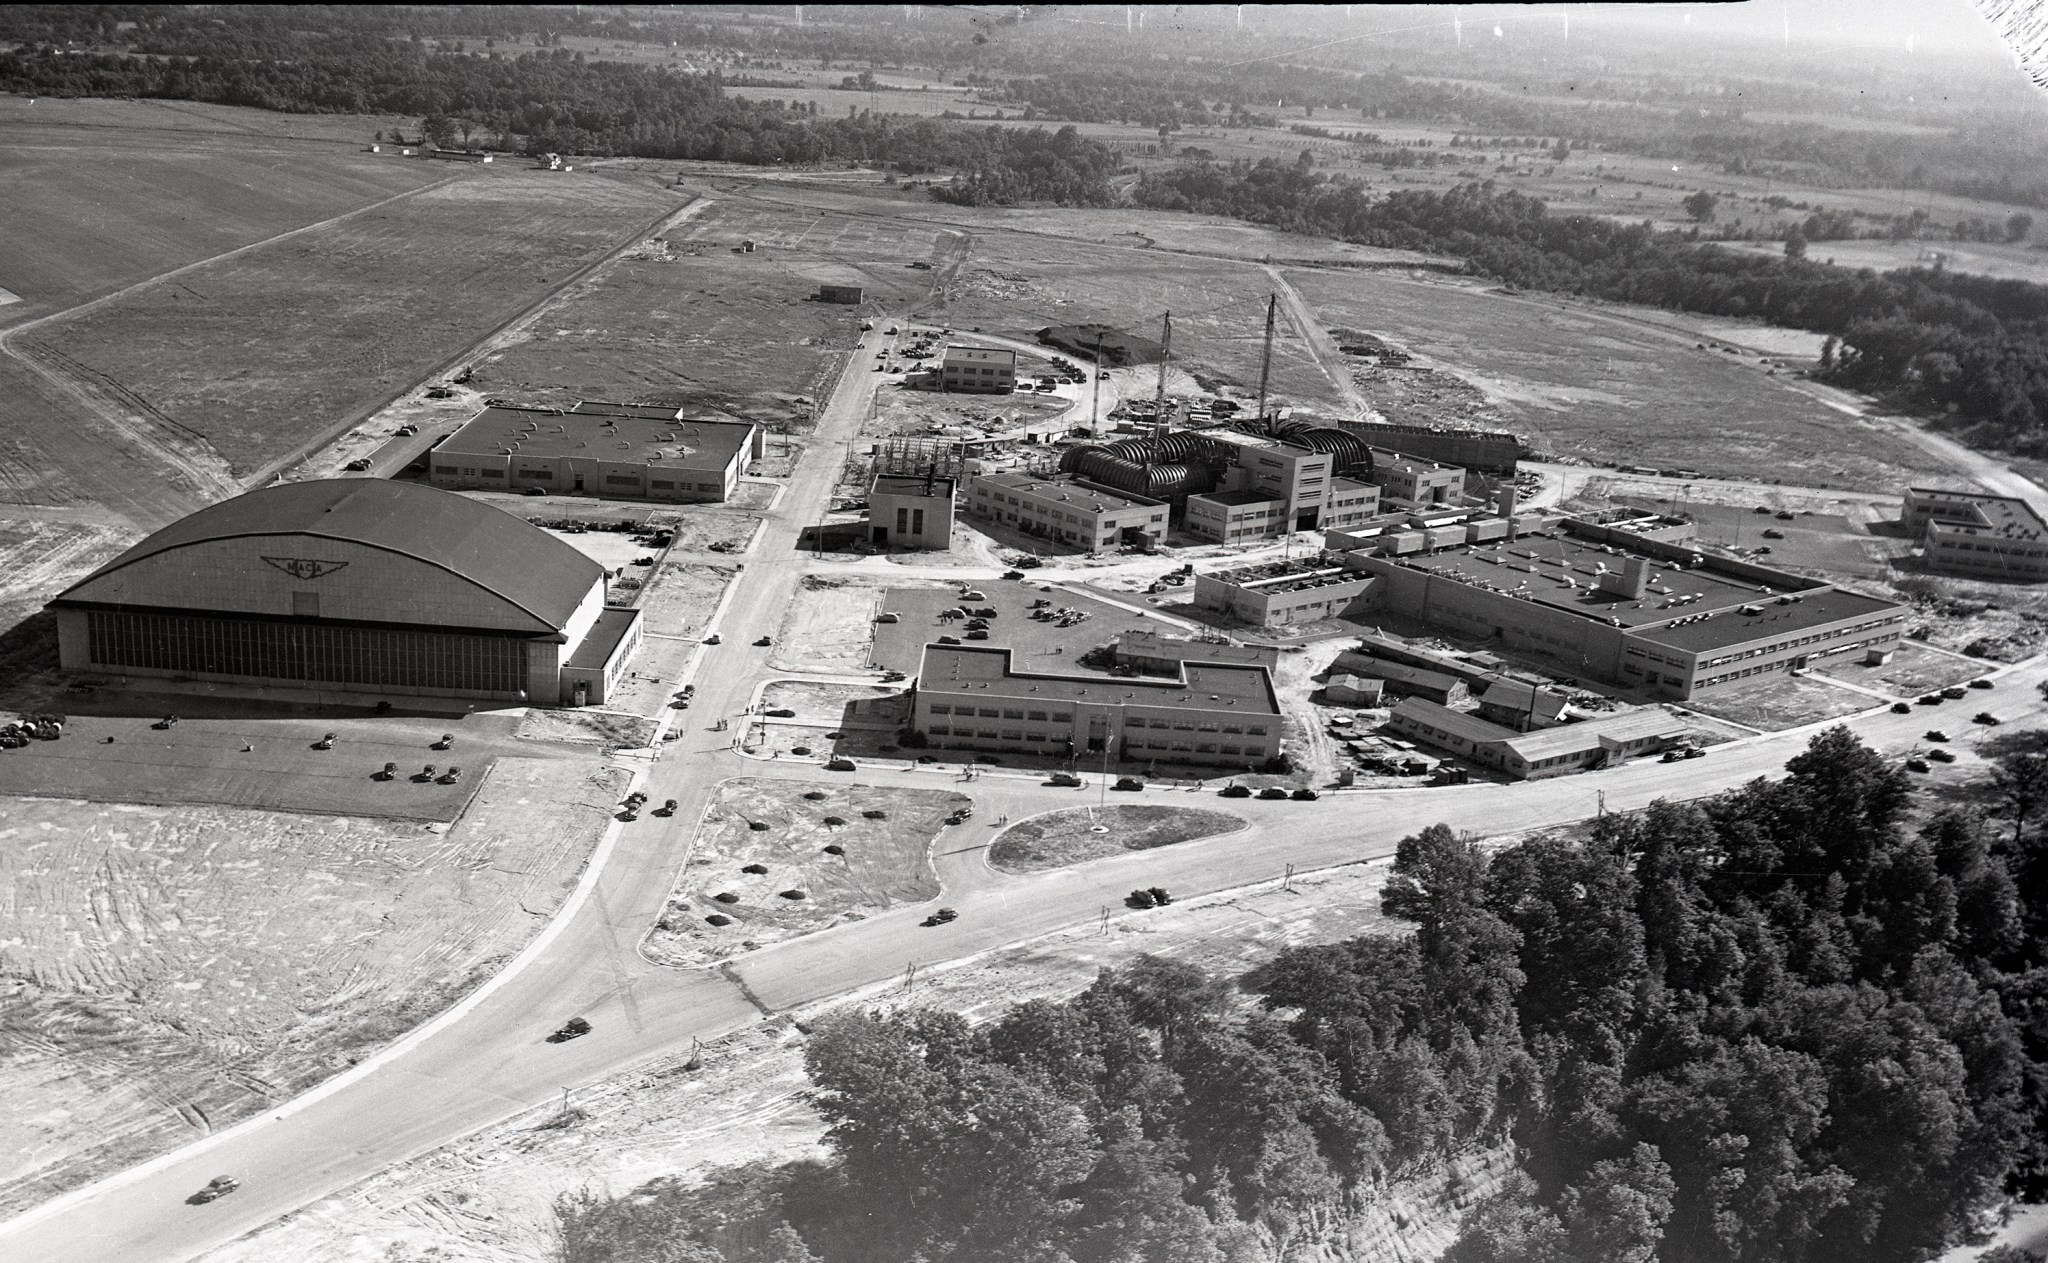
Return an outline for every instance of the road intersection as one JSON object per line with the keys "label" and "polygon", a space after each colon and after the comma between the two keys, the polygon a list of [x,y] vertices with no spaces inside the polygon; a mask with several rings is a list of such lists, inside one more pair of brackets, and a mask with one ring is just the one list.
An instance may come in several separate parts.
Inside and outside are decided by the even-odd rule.
{"label": "road intersection", "polygon": [[[1815,729],[1795,730],[1718,746],[1707,760],[1640,763],[1593,775],[1527,783],[1326,794],[1321,801],[1234,803],[1252,823],[1238,833],[1026,876],[1000,874],[983,859],[996,821],[1096,800],[1094,779],[1079,792],[996,771],[965,780],[959,768],[899,762],[845,773],[744,757],[712,723],[745,713],[761,680],[777,675],[755,638],[776,628],[811,560],[798,538],[830,497],[843,444],[858,434],[874,389],[872,373],[843,373],[811,441],[716,617],[723,643],[698,651],[693,709],[668,714],[683,729],[635,777],[651,799],[677,798],[676,815],[614,826],[573,897],[540,938],[476,995],[379,1056],[303,1096],[233,1128],[36,1208],[0,1227],[0,1258],[52,1263],[167,1263],[192,1257],[390,1166],[591,1082],[794,1008],[882,983],[907,968],[952,962],[1095,918],[1133,886],[1162,885],[1185,897],[1277,880],[1290,864],[1300,871],[1387,856],[1401,837],[1436,821],[1485,834],[1514,833],[1671,798],[1694,798],[1779,771]],[[723,780],[738,775],[819,779],[845,776],[872,785],[954,789],[975,799],[976,818],[941,835],[934,852],[945,903],[961,912],[950,925],[920,927],[927,906],[908,906],[748,953],[719,968],[662,968],[641,956],[640,942],[663,908],[697,825]],[[1988,699],[2007,721],[2041,719],[2040,683],[2048,668],[2038,661],[2007,672]],[[1929,719],[1877,707],[1849,722],[1870,743],[1889,750],[1913,743]],[[235,1195],[199,1207],[185,1199],[223,1171],[242,1180]],[[592,1034],[564,1045],[543,1043],[546,1034],[576,1013],[592,1021]],[[862,366],[885,336],[868,334],[848,362]]]}

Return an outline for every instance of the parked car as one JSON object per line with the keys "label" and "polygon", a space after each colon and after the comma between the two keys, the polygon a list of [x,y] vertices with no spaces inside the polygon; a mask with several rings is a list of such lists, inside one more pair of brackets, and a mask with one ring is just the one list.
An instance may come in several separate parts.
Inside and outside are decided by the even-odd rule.
{"label": "parked car", "polygon": [[1967,694],[1965,688],[1961,686],[1949,686],[1939,691],[1941,696],[1951,700],[1964,698]]}
{"label": "parked car", "polygon": [[1927,757],[1935,761],[1945,763],[1954,763],[1957,757],[1954,752],[1944,747],[1935,747],[1928,751]]}
{"label": "parked car", "polygon": [[1967,687],[1973,689],[1989,690],[1995,687],[1993,680],[1986,678],[1978,678],[1969,681]]}
{"label": "parked car", "polygon": [[722,637],[716,632],[705,637],[703,643],[707,645],[719,645],[722,641]]}
{"label": "parked car", "polygon": [[964,642],[958,637],[941,635],[938,639],[938,643],[944,645],[959,645]]}
{"label": "parked car", "polygon": [[990,632],[985,629],[974,629],[966,632],[965,636],[966,640],[982,641],[990,639]]}
{"label": "parked car", "polygon": [[1908,758],[1904,765],[1908,771],[1919,773],[1927,773],[1931,771],[1931,766],[1927,760],[1918,756]]}
{"label": "parked car", "polygon": [[764,635],[752,643],[756,647],[767,647],[772,645],[772,637]]}
{"label": "parked car", "polygon": [[842,756],[834,756],[825,765],[827,770],[840,771],[855,771],[857,766],[852,759]]}
{"label": "parked car", "polygon": [[1931,693],[1917,698],[1917,704],[1924,706],[1938,706],[1944,701],[1940,693]]}
{"label": "parked car", "polygon": [[796,712],[790,708],[774,708],[763,711],[765,717],[786,719],[796,717]]}
{"label": "parked car", "polygon": [[1974,722],[1984,725],[1996,725],[2000,723],[1999,718],[1989,712],[1979,711],[1973,718]]}
{"label": "parked car", "polygon": [[521,489],[521,494],[528,496],[544,496],[548,494],[548,489],[537,486],[527,486]]}
{"label": "parked car", "polygon": [[1044,784],[1055,787],[1080,787],[1083,783],[1078,775],[1068,772],[1054,772]]}
{"label": "parked car", "polygon": [[1253,794],[1249,787],[1234,783],[1219,791],[1219,796],[1227,798],[1247,798]]}
{"label": "parked car", "polygon": [[928,916],[921,924],[927,927],[932,927],[949,923],[958,917],[957,910],[950,908],[940,908]]}
{"label": "parked car", "polygon": [[1924,735],[1925,740],[1932,742],[1947,742],[1951,739],[1945,731],[1936,729],[1937,730],[1928,730]]}
{"label": "parked car", "polygon": [[1128,792],[1139,792],[1145,789],[1145,783],[1141,780],[1128,776],[1118,778],[1111,787],[1114,790]]}
{"label": "parked car", "polygon": [[1783,532],[1774,528],[1769,528],[1762,532],[1763,539],[1782,540],[1786,538]]}
{"label": "parked car", "polygon": [[344,467],[344,471],[355,472],[367,471],[370,467],[370,461],[364,457],[349,461]]}
{"label": "parked car", "polygon": [[1257,797],[1262,800],[1285,800],[1288,796],[1288,791],[1278,786],[1268,786],[1263,788],[1258,792]]}
{"label": "parked car", "polygon": [[1312,788],[1300,787],[1290,792],[1289,798],[1298,801],[1315,801],[1319,799],[1319,793]]}
{"label": "parked car", "polygon": [[885,611],[879,614],[875,621],[880,624],[895,624],[901,622],[898,613]]}
{"label": "parked car", "polygon": [[1912,712],[1912,706],[1905,702],[1897,702],[1892,705],[1891,709],[1892,713],[1904,714]]}
{"label": "parked car", "polygon": [[1797,515],[1790,511],[1781,511],[1774,514],[1778,520],[1795,520]]}

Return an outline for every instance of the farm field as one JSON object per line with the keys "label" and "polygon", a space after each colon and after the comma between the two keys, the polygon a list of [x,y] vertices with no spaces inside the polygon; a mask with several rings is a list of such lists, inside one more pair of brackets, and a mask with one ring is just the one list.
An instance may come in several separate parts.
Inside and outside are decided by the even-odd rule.
{"label": "farm field", "polygon": [[[1602,463],[1687,467],[1712,476],[1777,479],[1802,486],[1891,490],[1927,477],[1952,476],[1917,447],[1772,380],[1754,360],[1700,348],[1680,335],[1645,328],[1628,318],[1628,310],[1591,308],[1550,299],[1516,299],[1473,288],[1370,275],[1289,270],[1288,274],[1326,326],[1362,329],[1417,355],[1424,367],[1446,369],[1484,395],[1484,406],[1466,419],[1511,430],[1539,449]],[[1389,420],[1433,420],[1388,408]]]}
{"label": "farm field", "polygon": [[8,799],[0,829],[0,888],[11,926],[0,960],[0,1088],[22,1104],[0,1123],[0,1214],[231,1124],[352,1064],[446,1005],[538,930],[575,880],[623,776],[587,761],[508,759],[461,821],[450,828],[349,817],[290,815],[215,806],[110,806],[49,799]]}
{"label": "farm field", "polygon": [[[175,286],[154,286],[77,319],[42,325],[16,342],[16,349],[62,364],[72,376],[95,380],[114,395],[114,411],[143,410],[162,428],[206,446],[241,479],[408,387],[431,366],[547,296],[572,271],[593,261],[679,204],[674,195],[620,181],[575,179],[538,171],[469,168],[461,178],[356,217],[189,272]],[[39,429],[69,420],[51,417]]]}
{"label": "farm field", "polygon": [[[445,165],[366,153],[360,143],[310,142],[257,130],[256,124],[311,121],[217,107],[106,101],[37,101],[0,96],[0,217],[9,228],[0,238],[0,285],[24,301],[0,308],[0,325],[15,324],[57,311],[166,272],[456,175]],[[385,126],[383,119],[347,119],[345,128],[360,142]]]}
{"label": "farm field", "polygon": [[[927,227],[882,225],[844,216],[803,214],[715,194],[658,242],[644,244],[565,298],[563,303],[481,357],[472,384],[490,394],[539,403],[568,403],[578,399],[659,400],[709,408],[783,428],[810,419],[798,397],[821,398],[858,332],[862,312],[914,303],[927,294],[931,274],[907,269],[907,260],[935,257],[944,231]],[[808,302],[821,284],[861,284],[869,297],[865,308]],[[760,243],[754,254],[733,251],[746,238]]]}

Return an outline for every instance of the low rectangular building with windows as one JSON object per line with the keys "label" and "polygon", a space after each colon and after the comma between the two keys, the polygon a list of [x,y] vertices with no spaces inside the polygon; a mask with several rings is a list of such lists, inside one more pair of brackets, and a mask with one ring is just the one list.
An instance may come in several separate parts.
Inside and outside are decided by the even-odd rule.
{"label": "low rectangular building with windows", "polygon": [[926,645],[914,693],[912,725],[935,748],[1020,753],[1087,762],[1107,757],[1127,761],[1191,764],[1229,769],[1258,767],[1281,753],[1282,717],[1269,672],[1261,666],[1188,662],[1169,680],[1060,675],[1016,670],[1009,648]]}
{"label": "low rectangular building with windows", "polygon": [[1644,708],[1525,733],[1419,698],[1407,698],[1395,706],[1383,730],[1457,755],[1517,779],[1540,779],[1612,766],[1642,754],[1657,752],[1691,730],[1683,721],[1658,708]]}
{"label": "low rectangular building with windows", "polygon": [[1195,575],[1194,608],[1217,617],[1258,627],[1271,627],[1343,617],[1363,608],[1363,599],[1371,586],[1371,577],[1320,558],[1299,562],[1287,561]]}
{"label": "low rectangular building with windows", "polygon": [[1169,510],[1164,502],[1120,492],[1072,477],[1039,478],[1028,474],[1005,472],[975,476],[970,485],[964,508],[970,515],[1008,524],[1024,534],[1051,539],[1091,551],[1115,548],[1127,544],[1153,548],[1164,540]]}
{"label": "low rectangular building with windows", "polygon": [[1905,498],[1902,520],[1909,533],[1922,538],[1927,564],[1938,572],[1994,581],[2037,583],[2048,579],[2048,523],[2026,500],[1971,492],[1911,488]]}
{"label": "low rectangular building with windows", "polygon": [[676,502],[722,502],[732,497],[748,461],[763,456],[762,430],[751,423],[683,419],[681,409],[668,406],[584,402],[571,411],[493,405],[487,408],[429,453],[429,482],[448,490],[545,491],[551,493]]}
{"label": "low rectangular building with windows", "polygon": [[978,393],[1012,393],[1016,384],[1016,352],[1006,349],[952,344],[945,349],[940,366],[940,385],[944,391]]}

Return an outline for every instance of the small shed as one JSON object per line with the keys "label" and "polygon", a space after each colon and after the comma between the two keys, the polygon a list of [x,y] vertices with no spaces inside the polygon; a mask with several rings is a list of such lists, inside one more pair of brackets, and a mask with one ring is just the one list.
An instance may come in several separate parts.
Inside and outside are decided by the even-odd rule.
{"label": "small shed", "polygon": [[1329,678],[1324,691],[1326,699],[1330,704],[1365,707],[1377,707],[1383,704],[1385,680],[1349,674],[1337,674]]}

